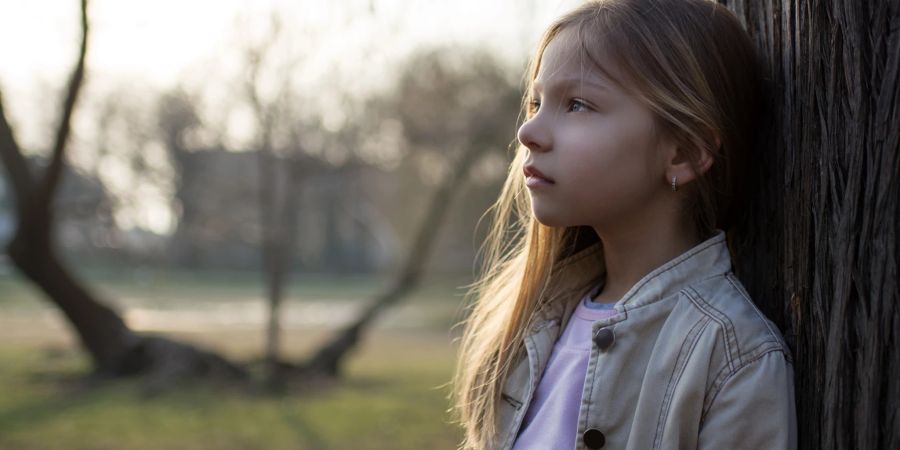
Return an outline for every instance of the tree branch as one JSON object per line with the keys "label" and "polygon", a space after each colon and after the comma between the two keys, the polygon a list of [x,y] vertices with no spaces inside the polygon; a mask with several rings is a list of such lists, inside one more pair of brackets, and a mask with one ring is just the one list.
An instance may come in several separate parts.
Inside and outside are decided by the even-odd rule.
{"label": "tree branch", "polygon": [[354,321],[346,326],[329,341],[320,347],[312,357],[300,367],[301,372],[334,376],[338,374],[340,364],[348,352],[357,346],[361,335],[370,324],[385,310],[405,297],[420,283],[425,265],[436,242],[441,226],[444,222],[452,201],[469,175],[472,167],[485,153],[484,149],[472,144],[456,161],[450,174],[439,186],[431,199],[429,208],[418,228],[400,271],[388,289],[373,300],[359,313]]}
{"label": "tree branch", "polygon": [[4,111],[2,97],[0,92],[0,160],[2,160],[12,186],[18,214],[21,218],[24,214],[27,201],[31,194],[34,184],[32,174],[27,162],[22,153]]}
{"label": "tree branch", "polygon": [[[40,190],[35,192],[36,198],[32,204],[36,208],[45,208],[49,210],[56,189],[59,183],[64,165],[64,159],[66,144],[71,128],[71,120],[77,98],[83,84],[85,69],[85,61],[89,28],[87,14],[87,0],[81,0],[81,16],[82,38],[77,61],[69,80],[68,87],[61,114],[56,134],[51,161],[42,180]],[[38,211],[32,211],[33,215]]]}

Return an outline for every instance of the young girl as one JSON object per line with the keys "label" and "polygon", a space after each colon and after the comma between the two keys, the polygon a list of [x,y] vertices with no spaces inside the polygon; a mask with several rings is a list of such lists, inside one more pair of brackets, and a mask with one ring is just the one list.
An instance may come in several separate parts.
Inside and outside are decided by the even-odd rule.
{"label": "young girl", "polygon": [[791,357],[776,327],[758,311],[733,273],[726,235],[741,218],[743,187],[755,184],[746,173],[759,113],[762,74],[751,41],[734,15],[711,0],[611,0],[588,3],[559,19],[546,32],[533,59],[524,106],[525,120],[518,133],[519,148],[498,203],[484,275],[471,294],[476,299],[462,338],[454,396],[468,449],[784,449],[797,447]]}

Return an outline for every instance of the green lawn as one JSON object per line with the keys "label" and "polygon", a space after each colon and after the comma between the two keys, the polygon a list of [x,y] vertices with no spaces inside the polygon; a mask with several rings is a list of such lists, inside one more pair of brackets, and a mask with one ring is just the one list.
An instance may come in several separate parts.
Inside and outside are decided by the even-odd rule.
{"label": "green lawn", "polygon": [[[262,299],[265,291],[263,287],[260,274],[252,272],[188,271],[165,269],[115,269],[91,267],[77,270],[76,275],[102,298],[110,302],[125,306],[136,303],[161,307],[177,307],[185,302],[194,303],[239,301],[251,299]],[[383,291],[389,283],[389,278],[378,276],[295,276],[290,276],[286,290],[286,301],[334,300],[339,301],[351,301],[368,299]],[[464,286],[472,280],[466,277],[448,277],[426,278],[413,296],[415,300],[428,302],[459,301],[464,292]],[[7,306],[29,306],[42,299],[41,295],[11,270],[0,274],[0,308]]]}
{"label": "green lawn", "polygon": [[381,332],[369,338],[363,348],[351,358],[343,380],[325,385],[293,387],[283,394],[269,395],[234,386],[188,385],[149,399],[142,398],[138,380],[127,380],[90,387],[81,377],[87,368],[85,357],[69,348],[48,347],[0,347],[0,449],[172,449],[176,448],[249,449],[271,448],[276,449],[416,449],[420,448],[453,449],[459,438],[458,430],[449,423],[447,394],[453,356],[447,339],[420,331],[399,333]]}
{"label": "green lawn", "polygon": [[[348,361],[343,379],[327,385],[297,386],[280,395],[267,395],[246,388],[200,384],[183,386],[154,398],[142,398],[138,380],[126,380],[90,386],[83,380],[89,362],[77,349],[65,324],[27,287],[13,278],[0,278],[0,449],[454,449],[460,438],[460,431],[449,421],[447,393],[454,360],[454,348],[446,326],[458,310],[452,284],[423,291],[424,299],[413,296],[404,308],[417,308],[417,302],[428,305],[433,316],[416,327],[394,327],[389,320],[376,326]],[[107,294],[132,296],[145,306],[156,298],[166,298],[165,308],[177,309],[197,298],[204,302],[240,297],[257,289],[245,283],[221,284],[218,280],[185,278],[176,282],[161,282],[135,287],[129,280],[115,277],[92,282],[96,288]],[[212,326],[203,329],[166,332],[169,336],[212,348],[242,362],[258,358],[262,343],[263,330]],[[365,280],[343,284],[322,282],[296,286],[297,297],[317,295],[338,300],[371,294],[375,282]],[[296,327],[285,330],[285,355],[299,360],[331,332],[326,329],[305,330]],[[42,320],[29,320],[32,314]]]}

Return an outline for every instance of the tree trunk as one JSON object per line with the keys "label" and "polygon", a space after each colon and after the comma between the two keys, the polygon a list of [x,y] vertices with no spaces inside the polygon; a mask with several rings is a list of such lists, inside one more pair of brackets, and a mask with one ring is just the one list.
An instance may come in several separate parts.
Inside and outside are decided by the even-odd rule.
{"label": "tree trunk", "polygon": [[288,159],[278,158],[271,153],[260,155],[261,161],[260,181],[261,192],[260,205],[264,236],[263,244],[263,265],[268,303],[265,352],[266,370],[266,382],[269,387],[276,388],[282,384],[281,375],[285,364],[281,359],[282,315],[282,304],[286,295],[296,246],[297,214],[302,183],[312,163],[299,155]]}
{"label": "tree trunk", "polygon": [[[268,385],[278,385],[279,375],[281,324],[281,305],[284,293],[284,284],[287,252],[291,250],[285,246],[285,231],[282,217],[285,212],[278,195],[281,185],[281,175],[278,171],[282,170],[270,148],[269,138],[265,138],[264,143],[259,151],[259,192],[260,220],[263,235],[261,245],[263,273],[268,310],[265,346],[266,376]],[[263,132],[268,137],[268,129]]]}
{"label": "tree trunk", "polygon": [[75,105],[83,81],[88,32],[87,1],[81,0],[82,41],[76,65],[70,78],[57,129],[51,160],[42,177],[34,175],[15,138],[15,134],[6,117],[0,96],[0,155],[10,179],[16,203],[17,226],[15,234],[7,248],[10,258],[23,275],[36,284],[63,313],[78,335],[83,346],[92,358],[97,375],[111,376],[151,373],[150,387],[156,389],[178,380],[200,374],[216,374],[230,378],[246,376],[246,372],[218,355],[197,350],[192,347],[158,337],[137,335],[130,330],[118,314],[98,301],[94,295],[72,275],[55,254],[53,235],[53,200],[65,167],[65,151]]}
{"label": "tree trunk", "polygon": [[749,207],[757,229],[743,230],[735,249],[742,264],[738,273],[761,308],[784,330],[794,356],[800,449],[855,449],[900,448],[900,385],[895,378],[900,369],[900,290],[898,286],[898,222],[900,187],[900,3],[896,0],[781,0],[720,0],[743,20],[767,62],[771,88],[770,122],[762,128],[764,137],[756,150],[764,171],[756,187],[757,197]]}
{"label": "tree trunk", "polygon": [[287,168],[285,160],[276,154],[272,140],[275,124],[276,108],[264,103],[259,93],[260,80],[259,73],[277,35],[277,28],[264,48],[251,50],[248,63],[249,68],[245,86],[248,98],[255,113],[259,132],[257,148],[259,221],[262,235],[260,248],[263,280],[267,305],[267,324],[265,330],[265,346],[264,353],[266,386],[275,388],[281,385],[282,362],[280,357],[281,347],[281,316],[283,299],[285,295],[289,264],[293,255],[294,242],[292,235],[296,213],[295,192],[291,192],[300,184],[300,173],[295,173],[293,165]]}

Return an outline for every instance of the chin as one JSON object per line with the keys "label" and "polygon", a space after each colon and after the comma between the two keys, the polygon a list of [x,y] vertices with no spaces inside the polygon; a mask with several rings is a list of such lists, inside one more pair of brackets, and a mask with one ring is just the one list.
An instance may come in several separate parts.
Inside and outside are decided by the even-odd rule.
{"label": "chin", "polygon": [[551,214],[537,210],[533,209],[533,216],[537,221],[543,225],[550,227],[565,227],[570,226],[570,224],[557,215]]}

